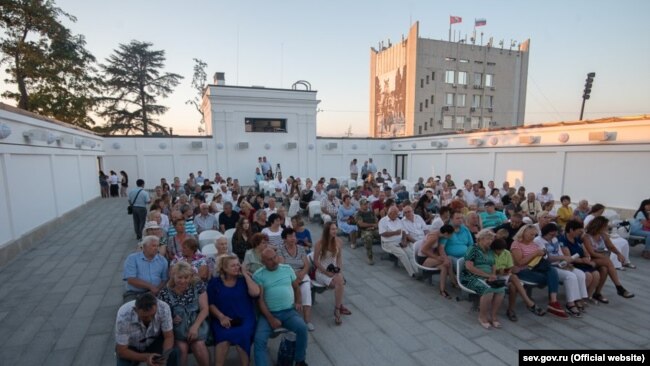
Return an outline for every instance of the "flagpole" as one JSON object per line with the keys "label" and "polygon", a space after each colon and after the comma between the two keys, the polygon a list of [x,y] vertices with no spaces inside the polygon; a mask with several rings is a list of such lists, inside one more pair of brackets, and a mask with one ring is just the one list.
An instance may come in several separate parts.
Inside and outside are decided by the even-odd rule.
{"label": "flagpole", "polygon": [[449,32],[448,41],[451,42],[451,28],[452,24],[451,20],[451,16],[450,14],[449,25]]}

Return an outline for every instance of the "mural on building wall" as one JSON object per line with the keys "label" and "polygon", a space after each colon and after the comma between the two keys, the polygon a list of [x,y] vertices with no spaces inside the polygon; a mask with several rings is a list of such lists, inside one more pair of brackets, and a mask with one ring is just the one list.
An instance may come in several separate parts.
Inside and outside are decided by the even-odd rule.
{"label": "mural on building wall", "polygon": [[374,122],[376,127],[375,137],[387,137],[404,136],[406,132],[405,123],[406,81],[406,65],[391,71],[375,77],[375,89],[374,93],[375,99],[375,118]]}

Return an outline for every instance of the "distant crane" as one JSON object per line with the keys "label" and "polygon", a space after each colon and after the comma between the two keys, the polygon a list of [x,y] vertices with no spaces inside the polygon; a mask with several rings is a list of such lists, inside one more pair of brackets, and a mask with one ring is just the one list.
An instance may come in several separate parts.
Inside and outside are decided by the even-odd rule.
{"label": "distant crane", "polygon": [[353,135],[351,127],[351,126],[350,124],[347,130],[344,134],[344,136],[348,137],[349,138]]}

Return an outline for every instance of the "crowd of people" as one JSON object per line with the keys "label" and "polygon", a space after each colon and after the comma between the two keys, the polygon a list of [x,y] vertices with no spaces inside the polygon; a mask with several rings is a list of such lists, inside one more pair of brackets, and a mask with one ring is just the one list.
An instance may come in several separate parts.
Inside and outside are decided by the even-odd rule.
{"label": "crowd of people", "polygon": [[[321,178],[317,181],[290,177],[284,180],[278,163],[274,174],[266,157],[260,157],[254,181],[257,188],[261,181],[272,182],[271,194],[251,188],[245,190],[237,179],[223,178],[217,172],[213,180],[204,178],[201,171],[190,175],[183,184],[178,176],[169,184],[164,177],[150,194],[140,178],[128,194],[139,248],[125,260],[123,277],[126,283],[123,303],[116,321],[117,363],[185,364],[190,349],[200,366],[209,364],[208,344],[215,344],[215,365],[223,365],[228,348],[235,345],[242,364],[247,366],[252,348],[256,365],[267,365],[267,339],[281,327],[296,334],[294,359],[297,365],[305,364],[308,332],[316,330],[311,320],[312,283],[334,290],[333,322],[339,326],[351,312],[344,304],[345,281],[342,238],[346,236],[351,249],[364,245],[368,266],[375,263],[373,244],[380,244],[382,251],[395,256],[410,277],[420,277],[422,267],[440,271],[439,292],[442,299],[451,299],[447,286],[462,287],[479,295],[479,324],[486,329],[503,327],[497,316],[504,297],[508,293],[507,319],[518,321],[515,309],[518,295],[533,314],[542,316],[548,313],[562,319],[584,316],[590,306],[609,303],[602,290],[608,278],[615,284],[617,294],[627,299],[635,296],[622,285],[619,271],[636,267],[629,260],[629,245],[625,239],[609,235],[610,221],[603,215],[605,206],[581,201],[574,210],[569,196],[562,196],[557,210],[553,196],[546,187],[536,194],[504,183],[502,187],[465,180],[459,190],[450,175],[420,180],[407,188],[399,178],[378,170],[370,158],[358,171],[356,158],[350,164],[350,177],[356,184]],[[647,239],[643,257],[650,260],[649,225],[650,200],[644,200],[633,218],[632,233]],[[197,237],[204,231],[216,230],[222,233],[234,229],[231,241],[223,236],[216,240],[217,255],[202,255]],[[321,237],[314,241],[303,220],[310,202],[318,201],[323,228]],[[527,294],[527,283],[548,287],[548,304],[545,309]],[[561,285],[565,294],[565,305],[558,300]]]}

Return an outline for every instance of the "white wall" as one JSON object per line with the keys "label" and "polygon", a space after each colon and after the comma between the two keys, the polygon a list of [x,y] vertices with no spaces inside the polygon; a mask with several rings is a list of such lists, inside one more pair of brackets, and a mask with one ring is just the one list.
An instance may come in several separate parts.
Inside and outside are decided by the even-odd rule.
{"label": "white wall", "polygon": [[[100,195],[97,167],[97,157],[103,154],[102,138],[83,130],[74,128],[62,123],[50,120],[0,104],[0,134],[9,132],[8,136],[0,139],[0,248],[28,233],[38,227],[76,208]],[[30,139],[25,138],[24,134],[32,135]],[[60,143],[55,139],[60,137]]]}

